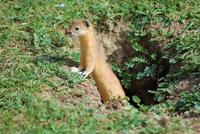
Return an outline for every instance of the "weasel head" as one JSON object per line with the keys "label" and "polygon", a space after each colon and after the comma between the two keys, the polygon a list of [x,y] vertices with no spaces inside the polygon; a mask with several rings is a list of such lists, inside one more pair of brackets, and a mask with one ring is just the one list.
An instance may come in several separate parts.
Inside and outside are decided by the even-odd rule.
{"label": "weasel head", "polygon": [[89,33],[87,32],[89,32],[91,28],[91,24],[86,20],[77,20],[73,22],[70,26],[69,30],[66,31],[66,34],[70,35],[68,36],[76,37],[80,37],[85,35]]}

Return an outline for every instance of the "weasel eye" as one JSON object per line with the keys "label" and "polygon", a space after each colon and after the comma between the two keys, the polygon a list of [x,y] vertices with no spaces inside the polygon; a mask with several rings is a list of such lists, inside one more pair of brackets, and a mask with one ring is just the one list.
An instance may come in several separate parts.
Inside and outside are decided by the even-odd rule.
{"label": "weasel eye", "polygon": [[77,27],[74,29],[77,31],[80,29]]}

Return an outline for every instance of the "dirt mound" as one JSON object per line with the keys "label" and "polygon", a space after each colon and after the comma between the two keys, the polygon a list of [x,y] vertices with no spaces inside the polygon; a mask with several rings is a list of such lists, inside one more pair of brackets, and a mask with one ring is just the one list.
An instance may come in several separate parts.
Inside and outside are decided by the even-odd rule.
{"label": "dirt mound", "polygon": [[64,86],[60,86],[56,89],[50,89],[50,87],[46,85],[44,85],[40,88],[42,88],[42,92],[38,95],[46,100],[55,99],[62,105],[80,105],[78,104],[86,105],[88,109],[89,108],[95,108],[99,109],[99,112],[102,113],[112,113],[110,112],[121,110],[125,104],[119,101],[112,101],[108,103],[104,104],[102,103],[100,95],[94,83],[91,79],[90,79],[86,81],[78,84],[72,88],[71,88]]}
{"label": "dirt mound", "polygon": [[[130,56],[131,56],[132,52],[129,40],[126,38],[128,38],[127,35],[130,31],[129,24],[122,21],[117,22],[119,23],[115,23],[115,27],[114,25],[113,28],[104,29],[103,31],[99,31],[96,33],[97,37],[97,40],[99,44],[102,51],[104,51],[106,56],[109,57],[108,60],[113,62],[115,63],[122,64],[124,60],[125,59]],[[107,24],[102,24],[104,25],[109,25]],[[99,29],[97,28],[96,28],[97,30]],[[106,27],[108,26],[104,26]]]}

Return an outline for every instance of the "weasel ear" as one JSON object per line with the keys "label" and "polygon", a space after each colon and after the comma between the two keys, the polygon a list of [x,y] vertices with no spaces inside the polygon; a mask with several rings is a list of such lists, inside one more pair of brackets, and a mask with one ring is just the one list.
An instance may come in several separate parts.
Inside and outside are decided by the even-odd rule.
{"label": "weasel ear", "polygon": [[90,27],[90,25],[89,21],[85,20],[83,20],[84,24],[88,27]]}

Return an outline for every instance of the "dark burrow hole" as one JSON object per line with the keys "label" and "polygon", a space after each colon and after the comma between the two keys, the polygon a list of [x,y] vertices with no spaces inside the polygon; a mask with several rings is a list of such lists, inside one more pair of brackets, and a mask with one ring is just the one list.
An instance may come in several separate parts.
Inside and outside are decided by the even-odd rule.
{"label": "dark burrow hole", "polygon": [[[168,59],[166,58],[162,58],[163,54],[164,56],[164,51],[162,47],[159,43],[155,41],[151,41],[151,35],[147,35],[140,38],[137,43],[144,48],[146,52],[145,53],[136,51],[132,48],[130,43],[126,40],[122,40],[121,42],[115,42],[117,43],[121,43],[118,45],[122,46],[122,50],[124,54],[123,58],[120,64],[122,64],[119,66],[123,66],[127,61],[133,57],[137,57],[138,56],[143,57],[149,62],[147,63],[141,63],[137,64],[131,68],[128,69],[124,71],[124,73],[135,74],[139,72],[144,71],[147,66],[151,66],[154,65],[155,67],[155,72],[154,76],[145,76],[141,78],[137,79],[135,78],[131,79],[130,83],[130,87],[128,88],[122,85],[127,97],[129,97],[129,103],[135,106],[137,106],[135,102],[134,102],[132,98],[133,96],[137,96],[141,99],[141,103],[147,105],[159,103],[155,100],[155,94],[148,92],[151,91],[156,91],[158,87],[159,83],[159,79],[166,76],[169,72],[170,68],[170,64]],[[156,56],[155,59],[152,59],[151,56],[152,53],[155,53]],[[116,53],[111,54],[111,59],[115,57],[116,59]],[[117,74],[119,79],[121,80],[124,79],[118,75],[120,74]]]}

